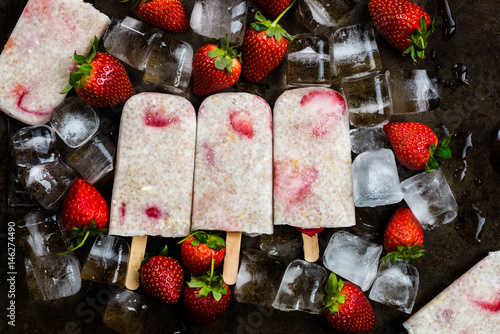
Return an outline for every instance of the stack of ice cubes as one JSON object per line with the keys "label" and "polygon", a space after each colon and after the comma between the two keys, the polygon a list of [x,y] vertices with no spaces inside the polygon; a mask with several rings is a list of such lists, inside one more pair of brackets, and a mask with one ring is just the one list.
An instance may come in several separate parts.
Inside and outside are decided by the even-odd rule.
{"label": "stack of ice cubes", "polygon": [[340,28],[331,35],[333,73],[341,81],[348,106],[351,123],[357,127],[367,127],[387,123],[392,113],[392,98],[390,88],[390,79],[389,72],[382,72],[382,63],[373,28],[365,25],[359,24]]}
{"label": "stack of ice cubes", "polygon": [[71,246],[66,233],[58,222],[56,213],[53,211],[34,211],[26,214],[23,220],[18,223],[18,243],[25,257],[25,266],[27,283],[31,297],[34,301],[48,301],[70,296],[79,292],[81,286],[80,269],[80,265],[78,260],[73,254],[59,255],[57,254],[68,251]]}

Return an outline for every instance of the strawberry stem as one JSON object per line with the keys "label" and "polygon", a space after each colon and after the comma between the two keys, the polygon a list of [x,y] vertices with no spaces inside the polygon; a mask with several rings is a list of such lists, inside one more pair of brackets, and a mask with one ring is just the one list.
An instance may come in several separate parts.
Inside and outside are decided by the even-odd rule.
{"label": "strawberry stem", "polygon": [[293,6],[296,1],[297,0],[293,0],[289,5],[271,24],[272,28],[273,26],[274,28],[279,21],[289,9]]}
{"label": "strawberry stem", "polygon": [[86,231],[86,232],[83,238],[78,244],[77,246],[67,251],[56,254],[58,255],[64,255],[74,251],[79,248],[82,247],[90,234],[90,231]]}

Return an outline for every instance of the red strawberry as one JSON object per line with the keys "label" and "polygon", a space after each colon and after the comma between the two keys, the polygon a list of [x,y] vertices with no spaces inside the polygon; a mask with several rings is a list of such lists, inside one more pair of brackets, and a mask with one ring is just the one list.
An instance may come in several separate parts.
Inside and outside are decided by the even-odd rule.
{"label": "red strawberry", "polygon": [[291,1],[292,0],[255,0],[255,1],[270,17],[275,18],[279,16],[289,5]]}
{"label": "red strawberry", "polygon": [[206,271],[210,271],[212,258],[214,260],[214,268],[217,268],[223,260],[225,253],[225,240],[216,235],[208,234],[202,231],[197,231],[181,241],[181,256],[183,264],[187,271],[195,275],[200,275]]}
{"label": "red strawberry", "polygon": [[417,56],[423,59],[425,56],[425,50],[429,44],[427,40],[434,30],[434,25],[430,18],[429,14],[422,8],[416,4],[406,0],[371,0],[369,4],[369,11],[374,24],[381,34],[392,46],[406,54],[410,54],[413,60],[417,61]]}
{"label": "red strawberry", "polygon": [[410,263],[414,259],[424,255],[424,251],[422,247],[424,241],[424,237],[421,225],[410,209],[402,207],[397,209],[391,218],[386,228],[384,235],[384,248],[388,253],[383,259],[383,261],[389,259],[393,265],[398,257]]}
{"label": "red strawberry", "polygon": [[138,18],[146,22],[164,30],[179,33],[184,32],[188,29],[189,25],[183,6],[180,0],[132,0],[132,9]]}
{"label": "red strawberry", "polygon": [[229,47],[228,39],[220,38],[217,44],[207,44],[198,49],[194,55],[193,62],[193,93],[198,96],[208,95],[229,87],[238,81],[241,73],[241,63],[239,59],[240,55],[234,47]]}
{"label": "red strawberry", "polygon": [[368,300],[359,287],[350,282],[345,282],[338,280],[335,274],[331,273],[327,282],[325,290],[326,294],[323,301],[323,314],[328,324],[335,329],[344,332],[369,332],[374,328],[375,322],[375,317],[373,309]]}
{"label": "red strawberry", "polygon": [[184,305],[187,311],[196,323],[200,325],[207,325],[218,319],[229,306],[231,299],[231,293],[229,288],[223,280],[222,276],[213,274],[213,264],[209,275],[205,275],[198,277],[191,276],[192,278],[185,288],[183,297]]}
{"label": "red strawberry", "polygon": [[252,23],[250,27],[246,30],[242,44],[243,75],[250,82],[259,82],[281,63],[288,49],[289,42],[294,38],[277,23],[281,18],[295,2],[295,0],[276,18],[274,22],[269,21],[259,12],[256,13],[255,18],[258,22]]}
{"label": "red strawberry", "polygon": [[427,126],[423,124],[415,122],[390,122],[383,127],[398,160],[405,167],[415,170],[420,170],[425,169],[426,172],[431,172],[432,169],[439,169],[439,165],[434,156],[438,156],[444,159],[449,159],[452,153],[448,147],[451,137],[447,137],[438,147],[438,139],[432,130]]}
{"label": "red strawberry", "polygon": [[181,266],[178,261],[173,258],[167,256],[167,247],[166,246],[159,255],[144,259],[140,271],[141,283],[146,293],[169,304],[175,304],[179,299],[181,294],[184,277],[184,273]]}
{"label": "red strawberry", "polygon": [[234,130],[238,133],[250,139],[253,138],[253,131],[252,120],[249,114],[245,111],[233,111],[230,115],[230,123]]}
{"label": "red strawberry", "polygon": [[79,70],[70,74],[69,85],[60,93],[68,93],[74,86],[76,94],[93,107],[112,107],[122,105],[130,97],[135,93],[129,78],[122,64],[116,59],[107,53],[97,52],[97,47],[98,41],[96,37],[92,43],[92,47],[88,57],[74,54],[73,59],[77,62]]}
{"label": "red strawberry", "polygon": [[109,215],[109,208],[107,203],[104,198],[98,190],[84,179],[79,176],[70,188],[64,201],[62,206],[61,217],[62,222],[67,230],[72,233],[70,238],[78,238],[77,245],[72,251],[81,247],[89,235],[94,235],[101,234],[107,231],[107,227]]}

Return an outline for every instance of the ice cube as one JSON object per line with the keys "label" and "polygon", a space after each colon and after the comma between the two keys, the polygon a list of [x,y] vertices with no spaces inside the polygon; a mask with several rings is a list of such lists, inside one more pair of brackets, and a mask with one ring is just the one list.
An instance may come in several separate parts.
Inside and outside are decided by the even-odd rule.
{"label": "ice cube", "polygon": [[393,105],[394,114],[399,114],[415,112],[420,112],[433,110],[439,107],[441,99],[442,83],[438,78],[434,72],[421,69],[411,70],[395,69],[390,71]]}
{"label": "ice cube", "polygon": [[145,320],[150,309],[150,304],[148,300],[140,294],[124,289],[118,289],[113,294],[108,301],[104,312],[103,319],[104,324],[118,333],[124,334],[125,333],[137,333],[146,326]]}
{"label": "ice cube", "polygon": [[26,257],[33,256],[40,256],[59,253],[67,251],[71,248],[66,230],[62,227],[58,221],[56,211],[43,210],[45,211],[33,211],[29,212],[24,216],[23,220],[18,223],[16,241],[18,240],[21,248]]}
{"label": "ice cube", "polygon": [[121,21],[116,18],[112,20],[104,36],[104,47],[109,53],[118,59],[136,68],[141,71],[145,69],[152,50],[155,44],[162,35],[162,30],[126,15]]}
{"label": "ice cube", "polygon": [[29,167],[23,170],[20,176],[20,180],[24,186],[39,203],[42,206],[47,209],[54,205],[58,205],[58,202],[69,188],[77,176],[73,170],[59,159],[56,160],[56,161]]}
{"label": "ice cube", "polygon": [[81,287],[80,266],[77,258],[72,254],[60,255],[52,254],[49,255],[25,258],[26,276],[30,293],[33,300],[52,300],[70,296],[78,293]]}
{"label": "ice cube", "polygon": [[99,118],[93,109],[88,104],[78,97],[69,97],[56,107],[51,114],[49,120],[51,125],[59,136],[69,147],[74,148],[81,146],[91,138],[97,131],[99,127]]}
{"label": "ice cube", "polygon": [[376,276],[380,256],[382,252],[382,246],[366,240],[360,237],[344,231],[339,231],[334,234],[329,241],[328,245],[324,252],[323,261],[325,267],[347,280],[356,284],[364,291],[368,290],[372,284]]}
{"label": "ice cube", "polygon": [[113,162],[116,149],[116,145],[108,135],[99,132],[96,136],[75,151],[68,159],[68,163],[83,177],[91,184],[94,184],[113,170]]}
{"label": "ice cube", "polygon": [[390,147],[388,139],[386,135],[381,126],[377,126],[373,127],[368,127],[354,128],[350,130],[351,151],[358,154],[371,150],[377,150],[383,148],[388,148]]}
{"label": "ice cube", "polygon": [[289,263],[282,280],[278,292],[272,306],[277,309],[284,311],[301,311],[316,314],[321,307],[322,301],[324,294],[324,288],[328,274],[324,268],[316,264],[307,262],[303,260],[297,259]]}
{"label": "ice cube", "polygon": [[347,77],[366,72],[379,70],[382,69],[382,63],[377,45],[373,28],[361,25],[353,25],[351,26],[343,27],[335,31],[331,37],[333,57],[333,74],[342,77]]}
{"label": "ice cube", "polygon": [[147,63],[143,79],[145,83],[174,94],[186,96],[192,71],[193,49],[191,45],[185,42],[169,37],[164,36],[159,42],[155,44],[148,62]]}
{"label": "ice cube", "polygon": [[105,235],[98,235],[85,262],[84,266],[81,273],[81,277],[85,279],[96,281],[103,283],[121,286],[124,284],[130,250],[127,242],[122,238]]}
{"label": "ice cube", "polygon": [[330,65],[329,44],[326,38],[312,34],[297,34],[289,45],[287,56],[286,84],[290,86],[316,86],[331,87]]}
{"label": "ice cube", "polygon": [[303,256],[302,251],[303,246],[303,242],[299,234],[293,234],[279,235],[273,234],[271,235],[262,235],[261,238],[260,249],[265,252],[269,256],[283,260],[289,262],[295,259],[299,258]]}
{"label": "ice cube", "polygon": [[419,283],[419,274],[416,267],[398,258],[394,264],[384,262],[380,263],[377,276],[372,286],[369,296],[371,300],[390,306],[411,315],[417,294]]}
{"label": "ice cube", "polygon": [[252,249],[248,249],[243,252],[241,264],[239,270],[234,292],[234,296],[237,301],[241,303],[245,303],[254,304],[266,307],[271,307],[274,300],[284,273],[286,269],[286,265],[284,261],[271,257],[261,251]]}
{"label": "ice cube", "polygon": [[457,215],[458,206],[453,194],[448,183],[441,170],[430,173],[423,172],[405,180],[401,184],[405,202],[419,221],[424,229],[430,230],[440,225],[446,224],[452,221]]}
{"label": "ice cube", "polygon": [[33,165],[55,161],[59,155],[54,149],[56,138],[53,130],[48,125],[40,125],[38,126],[23,127],[12,136],[12,152],[16,165],[25,167]]}
{"label": "ice cube", "polygon": [[357,127],[371,127],[388,123],[393,112],[391,91],[389,84],[390,76],[388,70],[385,73],[371,72],[349,77],[342,80],[342,84],[349,112],[350,122]]}
{"label": "ice cube", "polygon": [[351,0],[299,0],[298,7],[296,11],[296,16],[299,22],[300,22],[311,31],[320,34],[327,34],[333,32],[337,27],[342,25],[349,16],[350,13],[357,4]]}
{"label": "ice cube", "polygon": [[241,0],[201,0],[195,1],[190,20],[190,26],[194,32],[204,37],[217,39],[228,35],[229,43],[237,44],[241,44],[245,31],[245,26],[248,9],[248,5],[247,1]]}
{"label": "ice cube", "polygon": [[403,198],[403,194],[400,182],[395,159],[394,154],[391,149],[380,149],[378,150],[364,152],[358,155],[354,160],[352,164],[353,176],[353,190],[355,205],[357,207],[372,207],[399,203]]}

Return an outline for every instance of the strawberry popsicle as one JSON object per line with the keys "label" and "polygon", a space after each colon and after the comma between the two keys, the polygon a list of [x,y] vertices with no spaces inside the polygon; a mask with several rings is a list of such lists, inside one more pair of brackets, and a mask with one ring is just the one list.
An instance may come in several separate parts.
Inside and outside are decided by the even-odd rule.
{"label": "strawberry popsicle", "polygon": [[157,93],[142,93],[132,97],[126,102],[122,114],[119,134],[115,175],[110,212],[109,234],[133,237],[129,265],[126,281],[127,288],[133,289],[138,287],[138,277],[137,272],[145,250],[147,235],[167,237],[180,237],[188,235],[190,231],[196,132],[196,117],[194,108],[188,100],[179,96]]}
{"label": "strawberry popsicle", "polygon": [[26,124],[37,125],[47,122],[51,111],[65,98],[65,94],[59,94],[68,83],[70,72],[75,63],[72,58],[73,54],[88,54],[94,36],[100,38],[110,21],[108,17],[81,0],[29,0],[0,56],[0,77],[2,81],[0,88],[0,110],[12,117]]}
{"label": "strawberry popsicle", "polygon": [[277,100],[274,107],[273,125],[274,141],[274,223],[278,225],[289,225],[302,228],[325,228],[346,227],[355,225],[355,212],[354,208],[349,127],[348,115],[344,98],[336,91],[326,88],[301,88],[285,91]]}
{"label": "strawberry popsicle", "polygon": [[459,278],[405,322],[403,324],[410,334],[422,334],[433,333],[437,334],[460,333],[476,334],[491,333],[499,333],[500,323],[500,251],[492,252]]}
{"label": "strawberry popsicle", "polygon": [[239,255],[239,244],[242,232],[250,234],[273,234],[272,211],[272,129],[271,110],[266,101],[259,97],[248,93],[219,93],[206,98],[201,104],[198,115],[193,208],[193,229],[228,231],[226,239],[226,256],[224,262],[224,279],[227,284],[234,284],[236,279]]}

